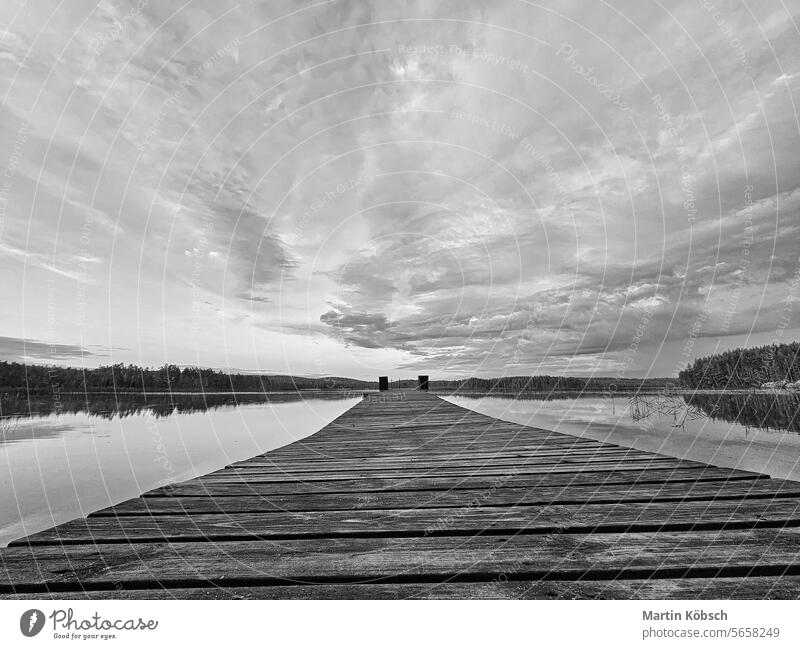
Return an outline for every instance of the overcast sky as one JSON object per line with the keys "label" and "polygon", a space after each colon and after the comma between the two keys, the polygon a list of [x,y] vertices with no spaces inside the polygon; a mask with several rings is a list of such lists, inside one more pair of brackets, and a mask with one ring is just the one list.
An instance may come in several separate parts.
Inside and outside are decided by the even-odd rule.
{"label": "overcast sky", "polygon": [[0,359],[68,364],[172,363],[266,371],[357,376],[550,374],[672,375],[697,355],[735,346],[798,340],[800,280],[800,40],[798,3],[732,1],[374,2],[60,2],[7,0],[0,7],[0,299],[3,305]]}

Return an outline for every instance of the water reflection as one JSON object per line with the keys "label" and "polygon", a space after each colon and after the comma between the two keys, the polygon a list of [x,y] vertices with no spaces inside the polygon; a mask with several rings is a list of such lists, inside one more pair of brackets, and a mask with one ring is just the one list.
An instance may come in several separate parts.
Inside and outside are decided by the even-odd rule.
{"label": "water reflection", "polygon": [[800,437],[798,429],[798,395],[782,393],[714,392],[662,394],[622,394],[618,393],[555,395],[530,394],[509,396],[466,394],[445,397],[450,401],[489,416],[530,426],[713,465],[767,474],[773,477],[800,481]]}
{"label": "water reflection", "polygon": [[687,421],[709,418],[713,420],[739,424],[747,429],[757,429],[762,431],[793,432],[800,433],[800,422],[797,417],[800,410],[800,396],[793,394],[737,393],[695,393],[678,395],[637,395],[630,398],[630,411],[633,421],[643,421],[656,417],[671,417],[674,427],[685,427]]}
{"label": "water reflection", "polygon": [[53,404],[52,395],[6,395],[1,401],[0,431],[0,544],[131,498],[156,487],[185,480],[302,439],[312,434],[362,400],[362,392],[335,391],[327,392],[229,394],[95,395],[87,402],[85,395],[61,395],[61,404]]}
{"label": "water reflection", "polygon": [[277,403],[289,403],[311,399],[318,400],[334,400],[360,398],[363,392],[348,390],[326,391],[310,391],[299,392],[205,393],[132,393],[118,392],[85,394],[81,393],[61,393],[56,401],[52,395],[45,393],[40,394],[21,391],[0,394],[0,420],[6,421],[17,417],[47,417],[53,415],[82,413],[110,420],[144,414],[150,414],[158,417],[199,412],[250,404]]}
{"label": "water reflection", "polygon": [[687,421],[693,421],[705,418],[709,415],[699,406],[687,401],[685,397],[680,395],[657,394],[659,395],[637,395],[629,398],[629,409],[632,420],[636,422],[649,420],[655,418],[667,417],[672,420],[672,427],[685,428]]}
{"label": "water reflection", "polygon": [[766,431],[789,431],[800,434],[800,395],[776,393],[737,393],[733,394],[705,393],[684,395],[685,402],[691,407],[699,409],[708,418],[739,424],[747,428],[753,428]]}
{"label": "water reflection", "polygon": [[601,399],[609,402],[612,414],[615,414],[617,404],[628,411],[634,423],[664,418],[675,427],[685,427],[687,422],[708,419],[738,424],[747,429],[766,431],[800,433],[800,394],[772,392],[660,392],[631,394],[606,392],[526,392],[517,394],[474,392],[460,392],[451,396],[473,398],[498,398],[519,401],[569,401],[577,399]]}

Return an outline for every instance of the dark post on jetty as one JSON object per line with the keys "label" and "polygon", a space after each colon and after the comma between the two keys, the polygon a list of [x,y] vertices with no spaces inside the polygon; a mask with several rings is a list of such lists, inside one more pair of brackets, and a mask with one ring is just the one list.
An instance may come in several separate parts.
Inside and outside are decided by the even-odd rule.
{"label": "dark post on jetty", "polygon": [[418,375],[418,390],[428,391],[429,387],[429,377],[426,375]]}
{"label": "dark post on jetty", "polygon": [[389,388],[388,377],[384,376],[380,376],[378,379],[378,387],[379,391],[387,391]]}

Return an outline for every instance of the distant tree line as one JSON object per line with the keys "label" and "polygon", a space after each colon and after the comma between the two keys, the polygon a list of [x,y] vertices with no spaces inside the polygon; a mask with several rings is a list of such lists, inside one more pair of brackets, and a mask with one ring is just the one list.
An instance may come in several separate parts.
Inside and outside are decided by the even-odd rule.
{"label": "distant tree line", "polygon": [[308,393],[297,391],[285,391],[266,393],[225,392],[217,393],[173,392],[169,394],[137,391],[125,392],[60,393],[57,400],[49,391],[24,392],[18,389],[0,393],[0,419],[14,417],[43,417],[53,414],[73,414],[82,412],[106,419],[123,418],[148,412],[157,417],[169,416],[175,413],[192,413],[239,405],[273,403],[291,403],[309,399],[337,400],[355,397],[351,390]]}
{"label": "distant tree line", "polygon": [[[85,369],[81,368],[24,364],[13,362],[0,361],[0,390],[24,390],[40,392],[263,392],[309,390],[377,390],[377,382],[338,377],[311,378],[286,375],[230,373],[212,369],[166,364],[158,368],[119,364]],[[440,391],[502,392],[508,393],[570,391],[632,391],[662,388],[676,381],[664,378],[650,379],[630,379],[611,377],[570,377],[540,375],[494,378],[472,378],[430,381],[430,389]],[[390,387],[408,389],[417,387],[417,379],[391,380]]]}
{"label": "distant tree line", "polygon": [[26,389],[32,391],[85,392],[137,391],[166,392],[257,392],[310,390],[377,389],[377,382],[337,377],[310,378],[287,375],[243,374],[194,367],[184,367],[168,364],[156,369],[131,365],[118,364],[89,369],[69,367],[34,365],[0,361],[0,389]]}
{"label": "distant tree line", "polygon": [[449,381],[431,381],[431,389],[440,390],[495,392],[522,393],[528,391],[546,392],[557,391],[583,391],[596,392],[619,391],[633,391],[662,388],[675,383],[675,379],[661,378],[651,378],[647,379],[607,377],[573,377],[538,375],[534,376],[520,376],[484,379],[475,377]]}
{"label": "distant tree line", "polygon": [[775,344],[750,348],[740,348],[697,359],[684,370],[679,373],[679,382],[681,386],[696,389],[741,389],[756,388],[767,382],[782,381],[797,382],[800,378],[800,343],[793,342],[788,344]]}

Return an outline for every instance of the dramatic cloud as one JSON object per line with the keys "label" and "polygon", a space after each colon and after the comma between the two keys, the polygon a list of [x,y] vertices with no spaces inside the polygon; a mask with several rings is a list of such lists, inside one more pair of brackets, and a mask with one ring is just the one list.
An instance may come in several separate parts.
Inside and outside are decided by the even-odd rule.
{"label": "dramatic cloud", "polygon": [[799,337],[794,302],[800,292],[800,56],[797,11],[787,6],[748,6],[732,1],[670,3],[668,7],[632,1],[600,4],[574,1],[537,5],[516,1],[249,3],[210,1],[190,3],[11,4],[2,9],[0,139],[0,268],[9,337],[56,342],[64,351],[102,345],[112,360],[150,363],[174,362],[282,371],[370,376],[396,369],[439,375],[526,373],[672,374],[696,355],[731,346]]}
{"label": "dramatic cloud", "polygon": [[3,360],[19,362],[56,362],[71,361],[75,362],[85,357],[96,356],[94,352],[79,346],[46,343],[39,341],[0,336],[0,356]]}

